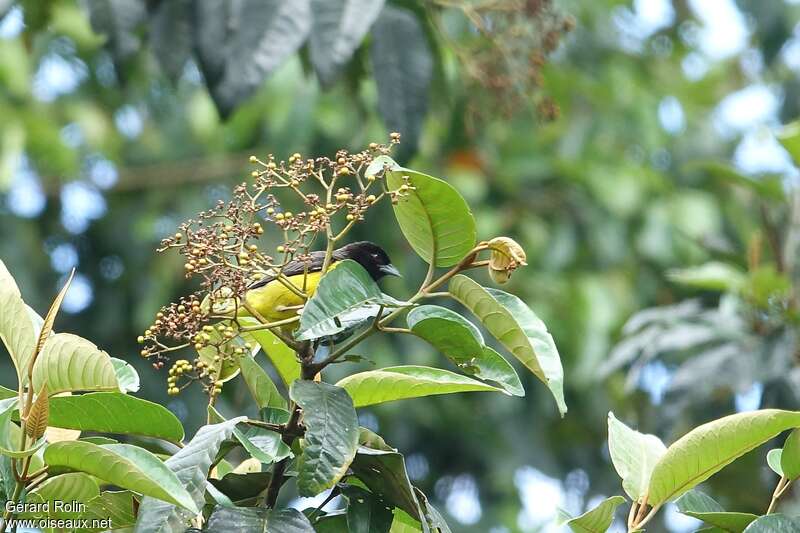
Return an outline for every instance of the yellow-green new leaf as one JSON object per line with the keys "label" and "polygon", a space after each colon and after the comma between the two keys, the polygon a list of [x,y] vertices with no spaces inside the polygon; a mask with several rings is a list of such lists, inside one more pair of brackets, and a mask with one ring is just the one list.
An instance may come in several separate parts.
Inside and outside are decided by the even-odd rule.
{"label": "yellow-green new leaf", "polygon": [[[246,338],[250,338],[256,342],[261,348],[265,355],[271,362],[280,376],[287,388],[297,379],[301,377],[301,366],[294,351],[272,332],[267,329],[249,331],[242,334]],[[240,317],[238,320],[242,326],[256,326],[261,323],[252,317]]]}
{"label": "yellow-green new leaf", "polygon": [[655,465],[668,449],[659,438],[653,435],[641,433],[630,428],[615,418],[612,412],[608,414],[608,446],[613,465],[622,480],[623,489],[633,501],[640,501],[647,491],[652,471]]}
{"label": "yellow-green new leaf", "polygon": [[467,203],[454,187],[443,180],[418,172],[401,167],[388,157],[377,158],[367,173],[379,171],[385,163],[387,167],[386,180],[390,189],[396,190],[407,184],[410,187],[393,206],[394,212],[404,236],[417,254],[425,261],[439,267],[449,267],[454,265],[467,255],[475,244],[477,231],[475,221]]}
{"label": "yellow-green new leaf", "polygon": [[244,380],[259,409],[270,407],[283,409],[287,409],[287,404],[270,377],[249,354],[244,354],[240,360],[240,366]]}
{"label": "yellow-green new leaf", "polygon": [[[37,337],[37,329],[27,307],[19,294],[19,290],[9,275],[3,283],[3,276],[0,276],[0,338],[8,351],[15,367],[19,383],[27,383],[28,366],[35,350]],[[1,267],[7,276],[5,266]]]}
{"label": "yellow-green new leaf", "polygon": [[654,468],[651,476],[648,497],[648,503],[653,506],[659,506],[666,502],[674,499],[706,480],[739,457],[761,445],[782,432],[790,429],[800,427],[800,412],[769,409],[731,415],[699,426],[670,446]]}
{"label": "yellow-green new leaf", "polygon": [[350,395],[356,407],[362,407],[391,401],[462,392],[478,392],[482,391],[508,393],[502,389],[446,370],[429,367],[408,365],[402,366],[388,367],[378,370],[353,374],[339,381],[337,385],[345,389]]}
{"label": "yellow-green new leaf", "polygon": [[567,412],[563,391],[563,369],[558,351],[552,338],[545,325],[526,304],[515,296],[496,289],[486,289],[468,277],[460,274],[453,277],[449,284],[450,294],[471,311],[491,334],[549,388],[556,401],[559,411],[562,416]]}
{"label": "yellow-green new leaf", "polygon": [[119,391],[119,386],[113,364],[109,355],[89,341],[78,336],[66,333],[58,333],[48,338],[35,364],[33,375],[33,386],[38,391],[45,383],[50,396],[62,392],[87,391]]}
{"label": "yellow-green new leaf", "polygon": [[36,348],[36,354],[40,353],[46,341],[51,334],[55,319],[72,281],[75,271],[74,267],[64,285],[55,298],[43,321],[41,329],[38,336]]}
{"label": "yellow-green new leaf", "polygon": [[46,464],[52,467],[65,467],[92,475],[115,485],[183,507],[195,513],[199,512],[198,507],[172,471],[153,454],[141,448],[125,444],[114,444],[102,446],[83,441],[51,443],[45,450],[44,459]]}
{"label": "yellow-green new leaf", "polygon": [[598,506],[575,518],[568,520],[565,524],[576,533],[605,533],[608,529],[613,521],[615,512],[618,506],[624,503],[626,499],[621,496],[613,496],[601,502]]}

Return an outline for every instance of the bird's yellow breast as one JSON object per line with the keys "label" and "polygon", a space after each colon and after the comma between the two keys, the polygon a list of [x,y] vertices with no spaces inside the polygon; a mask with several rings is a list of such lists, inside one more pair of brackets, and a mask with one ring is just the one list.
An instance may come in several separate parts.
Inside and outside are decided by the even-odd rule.
{"label": "bird's yellow breast", "polygon": [[[256,309],[261,316],[271,322],[287,319],[296,315],[298,306],[304,305],[306,300],[287,286],[287,280],[300,291],[305,293],[309,298],[314,294],[322,276],[321,272],[310,272],[310,273],[291,276],[282,281],[276,279],[263,286],[248,291],[245,296],[246,303]],[[332,270],[338,263],[334,263],[328,269]]]}

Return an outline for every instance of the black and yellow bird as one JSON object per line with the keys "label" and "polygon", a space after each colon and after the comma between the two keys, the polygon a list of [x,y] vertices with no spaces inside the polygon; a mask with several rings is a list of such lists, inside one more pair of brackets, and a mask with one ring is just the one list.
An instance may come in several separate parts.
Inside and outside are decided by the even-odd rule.
{"label": "black and yellow bird", "polygon": [[[266,277],[251,285],[245,295],[246,303],[270,323],[291,318],[296,315],[298,310],[305,304],[305,300],[297,292],[304,292],[309,298],[313,295],[322,276],[321,272],[325,256],[324,250],[310,253],[311,261],[292,261],[285,265],[281,272],[283,279],[273,276]],[[359,241],[344,246],[333,251],[329,270],[334,269],[342,260],[351,259],[360,264],[376,282],[385,276],[400,276],[399,270],[392,263],[387,253],[377,244],[367,241]],[[287,286],[289,282],[296,290]]]}

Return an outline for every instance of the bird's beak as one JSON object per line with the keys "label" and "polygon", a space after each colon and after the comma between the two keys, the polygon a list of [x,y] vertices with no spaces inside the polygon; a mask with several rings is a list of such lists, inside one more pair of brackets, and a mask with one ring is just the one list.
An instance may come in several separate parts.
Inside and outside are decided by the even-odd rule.
{"label": "bird's beak", "polygon": [[379,269],[383,274],[391,276],[402,277],[402,276],[398,269],[392,264],[382,265]]}

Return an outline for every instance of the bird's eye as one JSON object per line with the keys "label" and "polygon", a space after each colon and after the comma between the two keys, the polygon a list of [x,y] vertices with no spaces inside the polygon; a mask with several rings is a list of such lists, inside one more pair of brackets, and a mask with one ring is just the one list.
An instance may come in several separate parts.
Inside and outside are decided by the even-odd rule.
{"label": "bird's eye", "polygon": [[377,253],[372,253],[374,254],[371,254],[374,259],[378,259],[378,257],[379,257]]}

